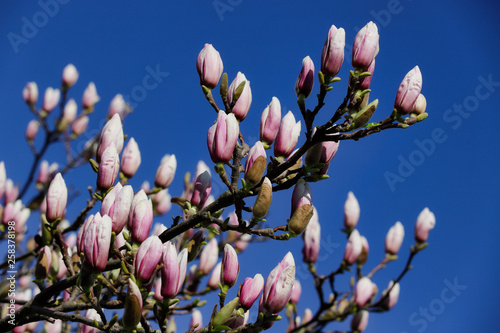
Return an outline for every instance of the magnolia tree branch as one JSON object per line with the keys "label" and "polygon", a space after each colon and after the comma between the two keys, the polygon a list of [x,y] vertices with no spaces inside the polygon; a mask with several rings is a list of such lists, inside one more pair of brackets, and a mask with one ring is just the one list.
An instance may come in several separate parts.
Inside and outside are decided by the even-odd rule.
{"label": "magnolia tree branch", "polygon": [[[132,138],[124,149],[123,119],[129,110],[123,99],[117,112],[109,115],[106,126],[73,158],[70,142],[84,131],[76,128],[69,132],[68,125],[91,114],[98,99],[94,84],[89,84],[82,99],[82,112],[78,118],[66,109],[69,89],[78,79],[77,69],[68,65],[63,74],[62,99],[57,91],[48,91],[41,110],[36,109],[38,87],[30,82],[22,93],[25,101],[45,132],[44,142],[39,152],[30,141],[34,160],[16,203],[3,209],[0,239],[11,241],[22,228],[14,230],[13,223],[22,224],[23,207],[38,210],[43,201],[42,232],[31,240],[31,250],[20,256],[10,256],[0,266],[4,274],[18,263],[22,263],[21,276],[33,276],[41,291],[33,297],[18,301],[13,316],[0,319],[0,331],[12,330],[12,320],[16,326],[43,320],[82,324],[108,332],[155,332],[150,323],[156,320],[162,332],[171,332],[175,316],[191,313],[193,322],[188,332],[230,331],[235,332],[262,332],[282,317],[278,315],[285,308],[291,332],[319,332],[335,321],[343,321],[353,314],[353,331],[362,331],[366,325],[365,313],[387,311],[396,303],[399,292],[399,282],[409,270],[414,256],[426,247],[428,234],[435,224],[433,213],[424,210],[416,221],[415,241],[405,268],[375,303],[370,279],[389,262],[396,259],[404,235],[399,222],[389,230],[386,240],[386,257],[364,277],[362,271],[369,251],[357,229],[360,208],[355,198],[349,197],[345,205],[344,231],[348,237],[344,258],[337,269],[323,275],[318,274],[316,264],[320,243],[319,226],[308,183],[328,179],[327,170],[341,140],[357,140],[393,128],[407,128],[425,119],[425,98],[420,94],[422,79],[418,66],[408,73],[399,88],[394,107],[389,116],[377,122],[370,122],[379,100],[369,101],[369,86],[378,49],[378,30],[371,21],[360,31],[355,43],[356,54],[348,80],[346,96],[328,121],[322,125],[315,124],[316,117],[325,105],[326,94],[332,89],[343,61],[345,31],[332,26],[323,50],[321,69],[317,74],[320,86],[316,104],[312,110],[307,108],[306,102],[312,91],[315,72],[311,57],[305,57],[295,88],[298,108],[303,118],[305,141],[297,147],[301,126],[290,111],[282,120],[280,102],[275,98],[262,114],[260,141],[251,148],[245,141],[241,127],[250,107],[252,99],[249,80],[240,72],[230,86],[219,53],[207,43],[196,61],[203,94],[218,116],[207,135],[208,148],[215,170],[227,189],[211,202],[207,201],[212,188],[212,177],[205,163],[200,163],[192,183],[187,172],[182,196],[170,200],[181,207],[182,213],[174,217],[172,225],[149,235],[154,215],[166,213],[159,201],[166,197],[177,167],[175,156],[165,155],[157,172],[154,188],[134,192],[129,183],[141,162],[138,145]],[[303,234],[303,256],[313,277],[318,303],[315,311],[298,323],[296,265],[292,253],[288,253],[264,281],[261,274],[245,279],[233,300],[226,299],[229,289],[235,286],[239,272],[238,254],[253,242],[270,239],[285,241]],[[62,175],[87,161],[96,173],[96,187],[88,187],[90,197],[71,224],[61,227],[68,199],[68,191]],[[67,163],[60,173],[38,185],[38,190],[27,206],[18,207],[33,181],[35,172],[50,145],[64,140]],[[293,187],[291,217],[268,227],[259,227],[271,205],[273,193],[287,190]],[[200,297],[218,291],[219,301],[214,307],[207,324],[203,325],[196,318],[198,309],[207,303]],[[260,295],[258,319],[251,324],[242,318]],[[351,288],[345,291],[337,290],[336,280],[350,273],[352,266]],[[52,130],[48,124],[49,113],[58,104],[61,111]],[[223,112],[211,93],[219,82]],[[69,244],[68,233],[78,231],[77,247]],[[108,319],[104,310],[123,310],[121,321],[117,313]],[[225,219],[221,217],[225,209],[234,206],[234,213]],[[0,289],[0,304],[12,302]],[[206,288],[199,288],[203,277],[211,273]],[[247,206],[245,199],[255,196],[254,206]],[[17,209],[13,217],[19,221],[11,221],[4,216]],[[274,143],[274,157],[264,153]],[[221,256],[220,272],[213,267]],[[90,215],[96,205],[100,205],[100,211]],[[197,264],[187,264],[198,258]]]}

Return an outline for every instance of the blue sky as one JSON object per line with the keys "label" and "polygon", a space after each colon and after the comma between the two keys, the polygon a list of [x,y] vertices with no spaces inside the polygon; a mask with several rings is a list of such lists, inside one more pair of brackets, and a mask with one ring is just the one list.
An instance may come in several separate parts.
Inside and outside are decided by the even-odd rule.
{"label": "blue sky", "polygon": [[[5,161],[8,177],[22,184],[33,159],[24,139],[24,129],[32,116],[22,101],[21,92],[27,81],[37,81],[41,93],[49,86],[58,87],[63,67],[72,62],[80,72],[80,79],[69,95],[79,101],[88,82],[94,81],[101,99],[88,127],[94,133],[100,129],[110,101],[117,92],[128,96],[136,108],[123,124],[126,134],[135,138],[141,150],[143,163],[131,183],[137,189],[144,179],[152,182],[160,159],[165,153],[177,154],[178,172],[170,191],[174,196],[181,193],[183,172],[194,170],[199,159],[211,161],[206,146],[206,133],[216,116],[199,89],[195,59],[205,43],[211,43],[220,53],[231,81],[239,70],[250,80],[253,94],[252,109],[240,127],[247,141],[252,144],[257,140],[261,112],[275,96],[279,98],[284,112],[291,110],[299,118],[294,86],[303,58],[309,54],[318,69],[323,44],[331,24],[345,28],[349,51],[358,29],[371,20],[378,25],[380,36],[380,50],[371,87],[371,97],[380,101],[374,120],[383,119],[390,113],[398,86],[405,74],[417,64],[421,70],[429,117],[424,122],[405,130],[386,131],[357,142],[342,142],[329,172],[330,180],[311,185],[322,228],[322,242],[330,245],[324,248],[320,274],[336,269],[346,242],[341,232],[344,199],[352,190],[361,204],[360,232],[368,238],[371,250],[365,272],[382,260],[385,233],[397,221],[403,222],[407,234],[399,260],[373,278],[382,291],[404,266],[408,248],[413,242],[413,228],[416,217],[425,206],[436,214],[437,224],[430,237],[430,246],[414,260],[414,269],[402,280],[399,304],[388,313],[371,315],[367,332],[448,332],[493,331],[491,319],[496,315],[496,300],[500,295],[496,278],[499,272],[495,250],[500,229],[499,218],[494,209],[499,199],[499,135],[494,122],[500,88],[500,75],[497,14],[499,7],[495,2],[409,0],[369,1],[276,1],[247,0],[124,2],[81,2],[66,0],[23,3],[7,0],[0,3],[0,105],[3,123],[0,139],[0,160]],[[241,256],[240,280],[261,272],[265,277],[289,250],[301,267],[301,238],[287,242],[258,244]],[[346,90],[350,59],[349,52],[339,75],[342,79],[328,96],[317,120],[325,121],[341,102]],[[289,214],[291,191],[276,196],[268,221],[274,225],[282,225]],[[94,183],[93,172],[87,166],[68,173],[66,183],[81,188]],[[314,307],[312,279],[305,275],[301,282],[305,293],[299,305],[300,314],[307,307]],[[140,89],[151,68],[164,73],[153,90]],[[79,195],[68,208],[68,217],[74,218],[85,201],[86,195]],[[62,162],[60,145],[48,151],[48,160]],[[443,296],[450,284],[461,285],[452,301]],[[26,22],[37,23],[36,31],[22,30]],[[22,43],[13,43],[8,38],[14,34],[24,38]],[[37,229],[39,221],[34,213],[29,226]],[[214,191],[220,194],[224,186],[219,182],[214,185]],[[169,225],[169,217],[163,216],[156,220]],[[399,181],[387,181],[388,175],[397,175]],[[308,98],[308,108],[314,107],[314,98]]]}

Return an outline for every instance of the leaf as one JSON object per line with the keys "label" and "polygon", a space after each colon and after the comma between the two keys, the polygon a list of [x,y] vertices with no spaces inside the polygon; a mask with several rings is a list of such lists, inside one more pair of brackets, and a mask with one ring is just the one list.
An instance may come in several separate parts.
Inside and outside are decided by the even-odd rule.
{"label": "leaf", "polygon": [[211,231],[213,233],[217,235],[219,235],[219,232],[215,227],[211,226],[207,226],[207,229]]}

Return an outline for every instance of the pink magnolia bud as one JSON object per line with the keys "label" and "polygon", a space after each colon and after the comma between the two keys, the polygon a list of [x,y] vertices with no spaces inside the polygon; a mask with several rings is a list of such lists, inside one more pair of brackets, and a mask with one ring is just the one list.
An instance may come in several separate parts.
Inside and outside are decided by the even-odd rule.
{"label": "pink magnolia bud", "polygon": [[56,107],[59,102],[60,96],[60,92],[58,89],[54,89],[50,87],[45,90],[43,105],[42,107],[45,112],[50,112]]}
{"label": "pink magnolia bud", "polygon": [[355,293],[355,297],[354,301],[359,307],[363,307],[369,301],[373,294],[373,284],[369,278],[367,277],[361,277],[363,278],[359,279],[356,285]]}
{"label": "pink magnolia bud", "polygon": [[299,136],[301,131],[301,121],[296,122],[293,114],[290,110],[282,120],[276,137],[276,141],[274,146],[274,150],[275,156],[282,156],[286,158],[292,153],[298,141]]}
{"label": "pink magnolia bud", "polygon": [[62,321],[60,320],[55,320],[52,322],[46,321],[43,326],[44,326],[44,330],[42,330],[46,333],[62,333]]}
{"label": "pink magnolia bud", "polygon": [[281,107],[280,102],[277,97],[273,97],[271,102],[264,110],[261,117],[260,128],[260,140],[268,145],[273,143],[277,135],[280,126],[281,120]]}
{"label": "pink magnolia bud", "polygon": [[148,282],[151,278],[158,264],[162,258],[163,254],[163,244],[158,236],[151,236],[146,239],[139,247],[137,253],[135,267],[135,276],[139,278],[143,282]]}
{"label": "pink magnolia bud", "polygon": [[309,96],[312,90],[314,82],[314,74],[315,70],[314,65],[310,57],[308,56],[303,59],[302,64],[302,68],[296,81],[295,90],[297,97],[302,94],[306,98]]}
{"label": "pink magnolia bud", "polygon": [[163,188],[168,188],[171,184],[174,178],[177,166],[177,161],[175,155],[166,154],[162,159],[156,173],[155,180],[155,186]]}
{"label": "pink magnolia bud", "polygon": [[144,200],[148,200],[149,198],[143,189],[142,188],[139,192],[135,193],[133,199],[130,210],[128,220],[128,228],[131,229],[132,225],[132,219],[134,207],[138,202]]}
{"label": "pink magnolia bud", "polygon": [[96,103],[100,100],[100,98],[97,94],[96,88],[94,82],[90,82],[86,89],[85,89],[82,100],[82,104],[84,109],[86,109],[93,108]]}
{"label": "pink magnolia bud", "polygon": [[234,247],[238,252],[239,253],[243,251],[247,248],[252,237],[252,235],[250,234],[243,234],[238,237],[238,238],[234,243]]}
{"label": "pink magnolia bud", "polygon": [[100,211],[101,215],[105,214],[111,217],[113,216],[114,208],[114,206],[117,194],[120,192],[123,187],[122,183],[117,183],[106,195],[103,200],[101,204],[101,208]]}
{"label": "pink magnolia bud", "polygon": [[51,182],[46,196],[46,206],[47,204],[46,215],[49,222],[54,221],[59,218],[63,218],[66,207],[68,194],[67,188],[64,180],[61,174],[59,172]]}
{"label": "pink magnolia bud", "polygon": [[140,322],[142,315],[143,302],[141,293],[138,287],[135,282],[131,279],[129,279],[128,284],[128,291],[125,302],[124,311],[122,322],[124,327],[126,331],[130,330],[135,329]]}
{"label": "pink magnolia bud", "polygon": [[101,216],[99,212],[94,216],[91,215],[92,218],[87,220],[84,225],[85,230],[82,232],[83,250],[85,261],[88,268],[92,271],[103,271],[107,263],[111,240],[112,224],[111,218],[107,215]]}
{"label": "pink magnolia bud", "polygon": [[372,75],[361,78],[360,77],[359,84],[359,89],[363,90],[368,89],[369,89],[373,75],[375,66],[375,58],[365,72],[368,72],[372,74]]}
{"label": "pink magnolia bud", "polygon": [[158,301],[163,302],[163,297],[161,294],[161,278],[157,279],[154,285],[154,287],[155,289],[153,298]]}
{"label": "pink magnolia bud", "polygon": [[318,213],[315,207],[314,212],[312,217],[309,222],[303,234],[304,247],[302,251],[303,253],[303,261],[306,263],[314,263],[317,261],[320,248],[321,228],[319,222]]}
{"label": "pink magnolia bud", "polygon": [[8,225],[8,222],[12,221],[17,213],[16,209],[15,208],[14,203],[10,202],[4,206],[2,211],[0,207],[0,211],[2,219],[1,220],[2,224],[7,225]]}
{"label": "pink magnolia bud", "polygon": [[163,256],[162,285],[161,293],[163,297],[171,299],[177,295],[183,285],[186,273],[187,263],[187,258],[188,254],[187,249],[183,249],[178,255],[175,247],[170,241],[164,244]]}
{"label": "pink magnolia bud", "polygon": [[77,112],[77,105],[74,99],[70,99],[66,104],[63,113],[63,117],[62,121],[67,125],[71,124],[75,121]]}
{"label": "pink magnolia bud", "polygon": [[302,319],[302,323],[307,323],[312,320],[313,316],[312,311],[310,308],[306,308],[304,312],[304,314]]}
{"label": "pink magnolia bud", "polygon": [[36,120],[31,120],[28,124],[25,132],[25,136],[28,142],[31,143],[33,142],[39,129],[40,123]]}
{"label": "pink magnolia bud", "polygon": [[307,165],[326,164],[319,172],[319,174],[326,174],[329,168],[329,164],[336,154],[339,146],[339,142],[331,141],[324,141],[316,144],[307,151],[305,157],[305,164]]}
{"label": "pink magnolia bud", "polygon": [[289,251],[282,260],[271,272],[266,280],[261,300],[262,304],[262,310],[266,311],[273,314],[276,314],[283,310],[290,298],[295,278],[295,263],[292,255]]}
{"label": "pink magnolia bud", "polygon": [[[85,318],[92,320],[95,320],[99,322],[101,321],[101,317],[100,316],[94,308],[93,308],[86,310]],[[81,333],[97,333],[101,332],[100,330],[94,327],[82,324],[81,329]]]}
{"label": "pink magnolia bud", "polygon": [[52,180],[59,171],[59,165],[55,162],[54,162],[50,164],[48,170],[50,180]]}
{"label": "pink magnolia bud", "polygon": [[132,187],[129,184],[123,187],[119,182],[106,196],[103,201],[101,207],[101,215],[106,214],[112,218],[112,231],[118,234],[122,231],[128,220],[134,196]]}
{"label": "pink magnolia bud", "polygon": [[229,105],[232,105],[234,97],[236,90],[241,83],[245,81],[245,85],[241,94],[236,102],[232,108],[231,111],[240,122],[244,120],[250,108],[252,101],[252,95],[250,85],[250,81],[248,81],[243,73],[238,72],[236,77],[233,81],[229,87],[227,97]]}
{"label": "pink magnolia bud", "polygon": [[354,331],[359,332],[363,332],[366,328],[368,323],[369,313],[368,311],[363,309],[364,310],[360,310],[357,314],[353,316],[351,323],[351,330]]}
{"label": "pink magnolia bud", "polygon": [[397,222],[394,226],[391,227],[386,236],[385,243],[385,252],[390,254],[395,255],[399,252],[401,246],[404,238],[404,228],[401,222]]}
{"label": "pink magnolia bud", "polygon": [[203,160],[199,160],[196,166],[194,179],[196,179],[198,176],[206,171],[211,175],[211,173],[210,169],[207,165]]}
{"label": "pink magnolia bud", "polygon": [[300,298],[302,291],[301,285],[299,281],[297,280],[295,280],[293,286],[291,296],[289,301],[294,304],[297,304],[300,299]]}
{"label": "pink magnolia bud", "polygon": [[123,254],[125,254],[126,251],[124,247],[126,244],[125,238],[124,237],[123,232],[121,232],[116,235],[115,243],[117,248],[122,250],[119,251]]}
{"label": "pink magnolia bud", "polygon": [[200,272],[204,275],[208,275],[213,268],[216,264],[218,259],[219,249],[217,241],[215,238],[212,238],[208,244],[204,247],[200,255],[200,258],[198,270]]}
{"label": "pink magnolia bud", "polygon": [[349,237],[348,242],[345,249],[344,256],[343,260],[349,265],[352,265],[358,258],[362,252],[362,242],[361,237],[358,231],[359,230],[354,229],[351,233]]}
{"label": "pink magnolia bud", "polygon": [[417,99],[420,94],[422,87],[422,76],[419,68],[420,67],[416,66],[408,72],[399,86],[395,101],[394,108],[398,110],[401,114],[409,114],[413,107]]}
{"label": "pink magnolia bud", "polygon": [[390,309],[396,305],[398,301],[400,292],[400,286],[397,282],[394,286],[394,281],[390,281],[388,286],[386,290],[383,291],[382,296],[383,298],[389,291],[389,295],[384,299],[383,304],[384,305],[386,309]]}
{"label": "pink magnolia bud", "polygon": [[350,191],[348,194],[347,199],[344,206],[344,226],[348,229],[353,229],[356,227],[359,220],[360,212],[360,207],[358,201],[352,192]]}
{"label": "pink magnolia bud", "polygon": [[269,179],[265,177],[263,182],[259,191],[253,207],[253,217],[258,219],[266,216],[270,207],[272,200],[272,185]]}
{"label": "pink magnolia bud", "polygon": [[108,111],[108,118],[110,119],[116,114],[118,114],[123,121],[123,117],[124,118],[126,110],[126,104],[122,95],[121,94],[117,94],[112,100],[109,106]]}
{"label": "pink magnolia bud", "polygon": [[23,98],[26,103],[32,105],[36,104],[36,103],[38,99],[38,88],[36,82],[28,82],[22,92]]}
{"label": "pink magnolia bud", "polygon": [[79,75],[79,74],[76,68],[73,64],[69,64],[64,68],[62,76],[62,82],[66,87],[70,87],[74,85],[78,79]]}
{"label": "pink magnolia bud", "polygon": [[190,199],[191,204],[201,209],[203,207],[211,192],[212,184],[210,172],[208,168],[204,162],[200,161],[197,166],[197,168],[194,182],[194,186],[192,195]]}
{"label": "pink magnolia bud", "polygon": [[58,127],[61,131],[64,130],[75,121],[77,113],[77,105],[74,99],[70,99],[66,104],[63,111],[63,116]]}
{"label": "pink magnolia bud", "polygon": [[15,217],[16,225],[16,241],[20,241],[19,242],[23,240],[27,229],[26,223],[29,217],[30,217],[31,211],[30,209],[23,206],[21,208]]}
{"label": "pink magnolia bud", "polygon": [[93,139],[95,138],[89,138],[84,144],[83,150],[84,156],[84,157],[88,159],[91,158],[96,155],[98,146],[98,143]]}
{"label": "pink magnolia bud", "polygon": [[[192,290],[196,290],[196,289],[198,286],[198,274],[197,265],[195,264],[191,266],[190,266],[187,273],[187,282],[186,280],[187,289],[191,291]],[[188,263],[190,259],[188,254]]]}
{"label": "pink magnolia bud", "polygon": [[[8,222],[12,221],[16,221],[17,222],[19,215],[22,211],[23,210],[23,206],[22,201],[19,199],[14,202],[11,202],[7,203],[3,209],[3,212],[0,211],[0,212],[2,216],[2,222],[4,225],[8,225]],[[16,222],[16,232],[20,232],[20,229],[18,229],[18,225]]]}
{"label": "pink magnolia bud", "polygon": [[141,243],[148,237],[152,224],[153,220],[153,211],[151,199],[138,201],[131,209],[132,216],[131,225],[131,234],[132,240],[136,242]]}
{"label": "pink magnolia bud", "polygon": [[73,123],[71,128],[73,136],[78,136],[85,132],[87,128],[89,120],[88,116],[84,115],[80,115]]}
{"label": "pink magnolia bud", "polygon": [[117,178],[119,171],[119,159],[117,151],[115,146],[109,146],[102,154],[97,177],[97,186],[101,189],[106,190],[113,186]]}
{"label": "pink magnolia bud", "polygon": [[138,145],[134,139],[135,138],[131,138],[126,146],[122,155],[121,162],[121,170],[124,175],[128,178],[132,178],[135,174],[139,167],[141,163],[141,156]]}
{"label": "pink magnolia bud", "polygon": [[5,198],[4,199],[4,203],[7,204],[16,201],[17,198],[19,194],[19,189],[18,185],[14,185],[13,181],[11,179],[7,179],[5,182],[4,191]]}
{"label": "pink magnolia bud", "polygon": [[157,222],[153,227],[151,234],[155,236],[159,236],[166,230],[167,230],[166,226],[161,223]]}
{"label": "pink magnolia bud", "polygon": [[360,30],[356,36],[353,47],[352,54],[352,67],[357,68],[365,69],[369,67],[372,62],[375,58],[379,51],[379,38],[378,29],[376,25],[371,21]]}
{"label": "pink magnolia bud", "polygon": [[430,230],[434,229],[436,222],[435,215],[426,207],[419,215],[416,222],[415,227],[415,240],[420,243],[426,242],[428,238]]}
{"label": "pink magnolia bud", "polygon": [[39,253],[36,264],[35,269],[35,275],[36,279],[44,279],[48,276],[52,262],[52,252],[49,246],[44,246]]}
{"label": "pink magnolia bud", "polygon": [[168,321],[166,329],[167,332],[171,332],[173,333],[177,332],[177,325],[175,321],[175,317],[173,315]]}
{"label": "pink magnolia bud", "polygon": [[202,320],[202,315],[200,311],[196,309],[193,309],[191,315],[191,319],[189,327],[191,329],[195,328],[195,331],[197,331],[203,327]]}
{"label": "pink magnolia bud", "polygon": [[425,96],[423,94],[419,94],[416,101],[412,108],[411,113],[413,113],[417,115],[421,115],[421,114],[425,113],[427,104]]}
{"label": "pink magnolia bud", "polygon": [[214,268],[207,284],[207,285],[210,289],[214,290],[219,288],[218,286],[220,282],[221,270],[222,263],[220,261]]}
{"label": "pink magnolia bud", "polygon": [[1,200],[5,192],[6,179],[6,172],[5,165],[4,161],[0,161],[0,198]]}
{"label": "pink magnolia bud", "polygon": [[40,209],[40,213],[45,214],[46,212],[46,196],[44,196],[44,197],[41,204],[40,203],[39,211]]}
{"label": "pink magnolia bud", "polygon": [[40,163],[39,172],[37,178],[37,183],[40,184],[44,184],[50,181],[50,178],[49,165],[48,161],[45,160]]}
{"label": "pink magnolia bud", "polygon": [[[52,252],[53,256],[53,263],[55,259],[56,261],[57,259],[58,263],[56,266],[59,268],[52,273],[55,276],[56,280],[59,280],[66,276],[67,270],[67,268],[64,262],[61,252],[54,252],[56,251]],[[55,265],[52,265],[53,270]]]}
{"label": "pink magnolia bud", "polygon": [[244,281],[241,288],[240,293],[240,303],[244,310],[249,310],[262,291],[264,286],[264,280],[262,274],[256,274],[253,278],[247,277]]}
{"label": "pink magnolia bud", "polygon": [[171,198],[172,198],[168,191],[168,189],[163,189],[154,195],[153,198],[154,208],[156,212],[157,213],[161,215],[165,214],[170,211],[171,207]]}
{"label": "pink magnolia bud", "polygon": [[239,264],[237,255],[235,249],[229,244],[224,245],[224,251],[222,260],[221,273],[221,284],[231,287],[235,285],[239,272]]}
{"label": "pink magnolia bud", "polygon": [[239,327],[247,324],[249,319],[249,311],[245,311],[244,315],[243,313],[243,318],[239,316],[237,316],[231,321],[225,324],[232,329],[235,329]]}
{"label": "pink magnolia bud", "polygon": [[[267,156],[265,150],[261,141],[257,141],[253,147],[250,150],[247,157],[245,165],[245,169],[244,176],[245,174],[245,179],[251,183],[258,183],[260,180],[267,166]],[[260,156],[261,158],[256,164],[255,162]],[[255,163],[255,166],[252,170],[252,167]]]}
{"label": "pink magnolia bud", "polygon": [[296,235],[300,235],[304,231],[308,224],[314,213],[314,207],[310,204],[304,204],[299,206],[292,216],[288,222],[288,230],[292,232],[292,233]]}
{"label": "pink magnolia bud", "polygon": [[369,252],[369,244],[366,238],[367,237],[361,236],[362,250],[362,251],[358,258],[357,257],[357,262],[358,264],[362,264],[366,263]]}
{"label": "pink magnolia bud", "polygon": [[[228,243],[232,243],[234,242],[240,237],[241,233],[237,231],[233,230],[230,230],[227,235],[226,242]],[[238,216],[237,216],[235,211],[234,211],[228,214],[229,221],[228,224],[230,225],[237,226],[239,225]]]}
{"label": "pink magnolia bud", "polygon": [[94,216],[95,215],[91,214],[85,220],[83,224],[80,228],[77,234],[76,245],[78,254],[82,253],[84,252],[85,236],[85,232],[88,223],[93,220]]}
{"label": "pink magnolia bud", "polygon": [[219,52],[215,50],[212,44],[205,44],[204,48],[200,52],[197,59],[196,65],[198,73],[200,77],[200,85],[204,85],[209,88],[212,89],[216,87],[222,75],[223,69],[223,64]]}
{"label": "pink magnolia bud", "polygon": [[223,111],[219,111],[217,119],[215,123],[210,128],[207,135],[207,145],[211,158],[214,163],[225,163],[230,160],[238,140],[239,132],[239,126],[234,114],[232,113],[228,115]]}
{"label": "pink magnolia bud", "polygon": [[64,241],[70,250],[71,249],[73,253],[74,252],[73,250],[76,246],[77,235],[76,234],[72,232],[73,233],[66,233],[64,236]]}
{"label": "pink magnolia bud", "polygon": [[300,316],[296,316],[294,320],[290,320],[287,328],[286,333],[290,333],[291,332],[295,329],[301,325],[301,320]]}
{"label": "pink magnolia bud", "polygon": [[338,74],[342,65],[344,58],[345,36],[345,30],[342,28],[337,29],[333,24],[330,29],[326,40],[323,49],[321,59],[321,70],[324,75],[328,75],[332,77]]}
{"label": "pink magnolia bud", "polygon": [[100,163],[101,157],[107,147],[114,146],[118,154],[120,154],[123,148],[124,141],[124,137],[122,123],[119,115],[114,115],[111,119],[107,121],[101,132],[100,137],[96,158],[97,162]]}
{"label": "pink magnolia bud", "polygon": [[292,217],[295,212],[300,206],[307,205],[312,205],[312,193],[309,184],[302,179],[299,179],[296,184],[292,195],[291,206],[291,212],[290,217]]}

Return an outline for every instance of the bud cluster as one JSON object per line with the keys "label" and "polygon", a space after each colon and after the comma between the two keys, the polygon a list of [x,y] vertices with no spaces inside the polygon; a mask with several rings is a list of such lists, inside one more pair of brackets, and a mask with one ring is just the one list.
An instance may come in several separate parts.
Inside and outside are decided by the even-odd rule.
{"label": "bud cluster", "polygon": [[[405,222],[396,222],[386,233],[381,261],[369,272],[364,270],[369,258],[370,248],[367,238],[360,233],[360,202],[366,199],[349,192],[345,201],[343,221],[329,220],[343,230],[346,240],[342,258],[337,268],[324,255],[319,211],[313,204],[314,182],[326,180],[341,140],[358,139],[391,128],[406,128],[427,118],[426,101],[422,93],[422,75],[417,65],[405,76],[396,93],[394,108],[384,120],[371,122],[379,100],[370,101],[370,87],[379,50],[379,33],[376,25],[370,21],[356,35],[352,51],[353,70],[349,71],[348,90],[343,103],[325,124],[315,124],[316,116],[324,106],[327,93],[332,90],[344,63],[346,31],[331,25],[322,50],[318,73],[310,56],[304,57],[294,88],[298,111],[282,110],[280,99],[273,96],[267,106],[261,104],[260,126],[251,137],[245,133],[253,98],[250,80],[239,70],[230,84],[219,52],[208,42],[198,54],[196,65],[203,94],[215,112],[213,125],[207,125],[206,140],[211,166],[200,159],[193,175],[185,173],[183,193],[174,197],[178,157],[164,152],[158,156],[156,172],[139,187],[133,184],[142,163],[139,140],[125,135],[124,120],[130,109],[120,93],[111,100],[103,129],[74,157],[71,153],[63,167],[43,159],[48,146],[59,141],[71,148],[71,142],[84,133],[100,99],[94,82],[89,82],[79,103],[68,96],[80,77],[72,63],[63,69],[60,88],[46,87],[41,105],[37,110],[39,92],[36,82],[28,82],[21,95],[35,117],[27,125],[24,135],[35,157],[29,182],[20,189],[7,175],[4,162],[0,162],[0,236],[21,242],[26,234],[26,223],[33,210],[40,210],[40,233],[27,241],[27,252],[20,258],[30,258],[36,263],[23,265],[23,304],[16,307],[16,314],[39,313],[32,305],[51,307],[56,315],[61,303],[67,313],[87,310],[78,319],[84,332],[150,330],[149,321],[156,320],[163,331],[176,332],[175,315],[191,313],[190,331],[267,330],[284,314],[289,318],[289,331],[316,331],[328,323],[350,319],[352,331],[362,332],[367,327],[369,312],[389,311],[398,303],[400,281],[409,269],[414,255],[426,248],[429,235],[436,223],[435,215],[426,207],[418,216],[414,228],[414,240],[406,267],[379,295],[376,273],[398,258],[405,243]],[[285,241],[302,235],[302,255],[323,305],[314,313],[307,307],[302,318],[297,315],[305,285],[300,280],[292,249],[277,254],[281,260],[265,279],[265,267],[245,267],[244,253],[255,240]],[[86,205],[75,215],[72,208],[73,186],[66,172],[77,165],[89,163],[94,173]],[[350,291],[339,292],[333,282],[353,271]],[[273,192],[288,191],[289,207],[272,206]],[[207,317],[202,312],[208,293],[218,293],[218,302]],[[22,201],[32,179],[39,194],[31,203]],[[319,84],[316,106],[308,110],[306,101],[313,93],[315,77]],[[154,220],[170,211],[173,204],[179,206],[180,213],[153,225]],[[43,327],[47,331],[61,331],[63,326],[59,319]],[[124,308],[120,314],[109,318],[103,308]],[[220,90],[220,107],[211,93],[218,85]],[[33,331],[34,327],[16,325],[15,330]],[[283,221],[277,213],[288,209],[290,213]],[[43,132],[47,140],[40,148],[38,137]],[[330,272],[323,275],[317,269],[320,264]],[[30,303],[34,292],[43,294]],[[220,181],[226,189],[213,188]],[[33,280],[39,288],[26,286]],[[235,206],[228,215],[226,207]]]}

